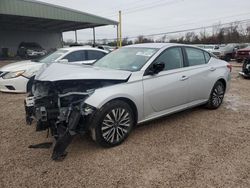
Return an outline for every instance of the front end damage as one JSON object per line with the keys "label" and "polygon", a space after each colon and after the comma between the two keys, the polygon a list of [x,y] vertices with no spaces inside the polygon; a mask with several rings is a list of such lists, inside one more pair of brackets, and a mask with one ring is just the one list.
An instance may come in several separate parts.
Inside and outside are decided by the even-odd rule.
{"label": "front end damage", "polygon": [[66,155],[66,148],[71,142],[75,135],[87,133],[91,125],[92,119],[97,110],[96,108],[85,103],[85,100],[94,93],[95,89],[120,83],[125,81],[117,80],[68,80],[49,82],[51,81],[39,81],[35,80],[32,86],[32,90],[29,94],[25,101],[26,120],[27,124],[31,124],[34,119],[36,122],[36,131],[41,131],[48,130],[55,139],[56,141],[53,151],[52,158],[54,160],[58,160],[63,159]]}

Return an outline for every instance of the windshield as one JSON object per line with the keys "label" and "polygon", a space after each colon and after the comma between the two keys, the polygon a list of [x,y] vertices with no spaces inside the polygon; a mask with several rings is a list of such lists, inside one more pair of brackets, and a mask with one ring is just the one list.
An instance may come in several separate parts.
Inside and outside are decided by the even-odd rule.
{"label": "windshield", "polygon": [[54,52],[46,56],[45,56],[35,62],[44,63],[49,63],[53,62],[60,57],[68,52],[67,50],[58,50]]}
{"label": "windshield", "polygon": [[105,56],[99,60],[94,64],[94,66],[112,69],[124,70],[128,71],[132,71],[132,72],[140,70],[147,61],[158,49],[152,48],[136,48],[130,47],[128,48],[123,48],[116,50]]}

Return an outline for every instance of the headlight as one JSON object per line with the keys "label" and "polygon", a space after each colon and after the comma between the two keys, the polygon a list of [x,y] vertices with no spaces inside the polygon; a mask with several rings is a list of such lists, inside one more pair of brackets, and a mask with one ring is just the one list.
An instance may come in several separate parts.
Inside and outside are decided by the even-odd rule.
{"label": "headlight", "polygon": [[10,72],[6,74],[3,76],[1,77],[4,79],[8,79],[15,78],[21,75],[26,71],[22,70],[19,70],[21,71]]}
{"label": "headlight", "polygon": [[220,52],[220,55],[223,56],[225,55],[225,52]]}
{"label": "headlight", "polygon": [[30,78],[35,75],[37,71],[31,70],[26,70],[22,75],[27,78]]}
{"label": "headlight", "polygon": [[88,115],[93,113],[96,109],[96,108],[92,106],[85,103],[84,103],[81,109],[82,116],[83,115]]}

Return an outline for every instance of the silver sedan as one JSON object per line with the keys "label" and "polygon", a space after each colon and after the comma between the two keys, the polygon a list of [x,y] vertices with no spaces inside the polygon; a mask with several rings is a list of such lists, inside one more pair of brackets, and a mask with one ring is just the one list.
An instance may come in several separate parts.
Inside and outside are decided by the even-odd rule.
{"label": "silver sedan", "polygon": [[[66,149],[65,142],[78,133],[90,131],[93,139],[102,146],[109,147],[115,146],[123,142],[128,136],[134,125],[200,105],[204,105],[210,109],[217,109],[222,103],[224,95],[230,84],[232,66],[228,63],[217,58],[212,54],[204,50],[191,46],[178,44],[164,43],[149,43],[147,44],[138,44],[124,47],[112,52],[96,62],[93,66],[71,65],[56,63],[52,64],[36,76],[30,96],[27,100],[27,120],[33,115],[37,118],[37,130],[43,130],[49,128],[53,130],[52,132],[59,138],[55,147],[53,155],[53,160],[64,153],[56,149],[62,142]],[[37,109],[35,113],[30,113],[29,108]],[[60,135],[58,129],[65,131]]]}

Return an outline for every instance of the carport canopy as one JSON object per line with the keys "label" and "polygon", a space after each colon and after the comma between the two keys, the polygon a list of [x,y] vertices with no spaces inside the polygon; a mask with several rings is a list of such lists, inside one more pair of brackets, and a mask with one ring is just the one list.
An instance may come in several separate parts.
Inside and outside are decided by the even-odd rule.
{"label": "carport canopy", "polygon": [[112,25],[118,25],[118,22],[98,16],[75,10],[63,7],[32,0],[0,0],[0,30],[14,30],[37,31],[55,31],[60,32],[71,31],[75,31],[80,29],[93,28],[101,26]]}

